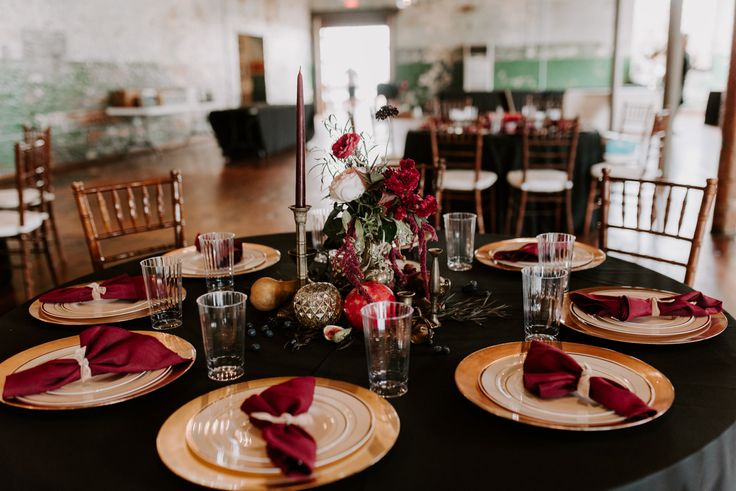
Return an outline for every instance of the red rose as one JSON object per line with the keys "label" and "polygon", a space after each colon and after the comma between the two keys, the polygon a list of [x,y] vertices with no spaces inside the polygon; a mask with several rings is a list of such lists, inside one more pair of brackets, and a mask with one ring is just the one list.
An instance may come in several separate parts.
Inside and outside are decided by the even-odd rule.
{"label": "red rose", "polygon": [[345,133],[332,145],[332,152],[334,156],[340,159],[344,159],[353,154],[360,140],[360,136],[355,133]]}
{"label": "red rose", "polygon": [[437,204],[434,196],[429,195],[425,197],[421,202],[417,204],[416,208],[416,213],[419,218],[426,218],[432,215],[436,212],[437,208]]}
{"label": "red rose", "polygon": [[414,161],[410,159],[400,160],[399,169],[392,168],[387,170],[384,175],[386,188],[391,192],[401,198],[414,193],[419,184],[420,178],[420,174],[416,169]]}

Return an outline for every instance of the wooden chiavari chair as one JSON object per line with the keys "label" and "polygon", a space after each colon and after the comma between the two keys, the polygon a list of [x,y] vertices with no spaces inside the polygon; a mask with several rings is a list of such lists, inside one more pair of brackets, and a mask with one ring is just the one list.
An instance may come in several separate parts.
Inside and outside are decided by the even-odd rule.
{"label": "wooden chiavari chair", "polygon": [[[485,233],[483,201],[482,196],[483,191],[491,189],[497,180],[497,173],[481,169],[483,146],[483,136],[480,132],[472,133],[450,133],[437,130],[433,125],[430,129],[433,160],[433,168],[437,177],[435,191],[438,208],[435,225],[439,226],[439,218],[442,212],[443,204],[447,199],[461,199],[474,201],[479,233]],[[495,201],[491,195],[491,227],[495,230]]]}
{"label": "wooden chiavari chair", "polygon": [[[517,237],[521,235],[528,205],[534,203],[552,204],[555,208],[556,230],[560,229],[563,209],[565,213],[566,230],[569,234],[573,232],[572,199],[573,176],[579,132],[578,118],[571,120],[560,120],[557,124],[535,129],[524,122],[522,153],[522,169],[510,171],[506,176],[512,192],[507,210],[506,233],[510,235],[514,208],[517,210],[514,232]],[[516,205],[512,202],[516,194]]]}
{"label": "wooden chiavari chair", "polygon": [[[46,187],[47,173],[44,165],[37,165],[36,162],[43,160],[46,149],[43,140],[36,140],[31,143],[19,142],[15,144],[15,189],[13,189],[17,206],[13,209],[0,209],[0,238],[18,241],[19,246],[17,250],[8,249],[8,254],[19,254],[21,263],[18,267],[23,271],[24,290],[26,297],[31,297],[34,291],[31,256],[32,250],[39,251],[44,254],[54,286],[58,284],[58,276],[51,254],[44,224],[48,217],[43,191]],[[33,202],[33,210],[28,204]]]}
{"label": "wooden chiavari chair", "polygon": [[[717,179],[707,179],[705,187],[672,183],[659,180],[629,179],[612,177],[608,169],[604,169],[600,184],[601,204],[601,218],[599,234],[599,242],[602,250],[625,255],[636,258],[655,261],[685,268],[684,284],[692,287],[694,280],[705,227],[711,211],[717,189]],[[689,244],[688,259],[684,261],[666,257],[661,253],[648,253],[626,247],[627,243],[642,245],[642,237]],[[611,246],[610,230],[620,231],[616,246]],[[692,201],[697,197],[701,198],[699,203]],[[671,244],[665,250],[674,249]],[[632,240],[632,232],[637,240]]]}
{"label": "wooden chiavari chair", "polygon": [[[149,179],[86,188],[83,182],[74,182],[72,186],[94,270],[98,272],[103,270],[106,265],[131,258],[165,251],[174,248],[185,247],[184,234],[182,176],[179,170],[172,170],[169,177]],[[124,251],[111,254],[105,254],[102,247],[102,241],[173,228],[174,242],[142,247],[137,247]]]}
{"label": "wooden chiavari chair", "polygon": [[648,137],[642,142],[640,151],[635,161],[627,163],[602,162],[592,166],[590,172],[590,179],[583,230],[583,234],[589,234],[592,223],[592,215],[600,198],[598,194],[599,188],[598,183],[602,177],[604,169],[608,169],[611,177],[635,179],[652,179],[660,176],[663,166],[664,150],[666,143],[666,136],[670,121],[670,111],[664,110],[654,115],[648,133]]}

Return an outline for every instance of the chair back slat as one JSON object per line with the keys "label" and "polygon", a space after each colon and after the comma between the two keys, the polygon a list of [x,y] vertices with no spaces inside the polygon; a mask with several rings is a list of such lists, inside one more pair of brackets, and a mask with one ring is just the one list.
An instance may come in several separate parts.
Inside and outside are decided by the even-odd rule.
{"label": "chair back slat", "polygon": [[438,162],[443,159],[446,170],[461,169],[466,169],[475,170],[475,175],[476,182],[479,177],[482,163],[483,136],[480,132],[474,133],[462,133],[460,134],[437,130],[433,125],[430,129],[433,158],[433,162]]}
{"label": "chair back slat", "polygon": [[[706,223],[711,212],[717,187],[717,179],[707,179],[705,187],[681,184],[658,180],[611,178],[609,169],[605,169],[600,184],[601,204],[600,244],[603,251],[620,253],[637,258],[646,259],[684,267],[686,271],[685,284],[692,286],[696,270],[698,256]],[[641,241],[622,240],[623,244],[612,246],[609,240],[609,229],[623,230],[652,237],[685,242],[689,245],[686,261],[669,258],[654,253],[648,254],[631,246]],[[617,206],[621,208],[621,222],[617,223],[611,220],[611,210]],[[627,209],[636,207],[636,220],[627,220]],[[698,207],[698,211],[694,223],[692,213],[687,212]],[[627,184],[632,191],[634,186],[639,186],[635,193],[627,190]],[[699,203],[695,202],[696,195],[700,197]],[[630,199],[635,199],[637,203],[629,203]],[[644,218],[648,215],[649,221]]]}
{"label": "chair back slat", "polygon": [[142,199],[141,201],[142,205],[142,209],[144,222],[146,226],[150,226],[150,215],[151,211],[150,206],[150,197],[148,189],[148,186],[144,186],[141,188],[142,194]]}
{"label": "chair back slat", "polygon": [[164,196],[162,184],[158,183],[156,186],[156,196],[157,208],[158,224],[162,224],[164,220]]}
{"label": "chair back slat", "polygon": [[522,166],[523,180],[526,183],[527,171],[531,169],[551,169],[560,170],[568,174],[568,179],[572,180],[576,155],[579,132],[578,118],[569,120],[562,120],[553,125],[546,125],[540,129],[536,129],[525,122],[523,124]]}
{"label": "chair back slat", "polygon": [[[93,265],[96,271],[101,271],[107,264],[134,257],[184,246],[182,177],[180,171],[171,171],[169,177],[152,179],[86,188],[82,182],[73,183],[74,193]],[[164,229],[174,229],[174,243],[139,246],[140,241],[135,241],[136,247],[109,255],[103,253],[102,242],[130,235],[157,231]],[[155,189],[157,221],[151,218],[151,199],[149,187]],[[97,214],[92,208],[89,196],[94,196],[97,207]],[[108,203],[112,203],[115,219],[111,218]],[[166,206],[166,194],[171,195],[170,206]],[[98,232],[97,219],[102,222],[102,230]]]}

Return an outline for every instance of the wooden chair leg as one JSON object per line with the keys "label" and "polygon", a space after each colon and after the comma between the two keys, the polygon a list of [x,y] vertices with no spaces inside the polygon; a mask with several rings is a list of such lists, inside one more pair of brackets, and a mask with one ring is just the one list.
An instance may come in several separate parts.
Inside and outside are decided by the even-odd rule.
{"label": "wooden chair leg", "polygon": [[475,206],[477,218],[477,222],[478,228],[479,233],[483,234],[485,233],[485,229],[482,203],[481,192],[480,190],[475,190]]}
{"label": "wooden chair leg", "polygon": [[574,234],[574,227],[572,209],[572,191],[573,190],[569,189],[565,191],[566,221],[566,228],[568,234]]}
{"label": "wooden chair leg", "polygon": [[490,187],[490,209],[491,227],[490,232],[496,233],[498,229],[497,228],[496,204],[496,192],[495,187]]}
{"label": "wooden chair leg", "polygon": [[64,254],[56,221],[52,203],[48,203],[48,207],[47,211],[49,215],[49,222],[53,236],[54,243],[57,250],[57,253],[62,269],[66,269],[66,262]]}
{"label": "wooden chair leg", "polygon": [[54,288],[59,284],[59,279],[56,267],[52,257],[48,238],[46,228],[42,226],[40,233],[40,238],[42,245],[44,254],[51,278]]}
{"label": "wooden chair leg", "polygon": [[561,230],[561,220],[562,212],[564,205],[564,201],[560,200],[559,202],[555,202],[555,212],[554,210],[555,218],[555,231],[557,231]]}
{"label": "wooden chair leg", "polygon": [[528,195],[527,191],[520,191],[520,196],[515,231],[515,237],[520,237],[522,233],[524,221]]}
{"label": "wooden chair leg", "polygon": [[506,236],[511,234],[511,224],[513,216],[513,208],[514,210],[513,201],[513,197],[514,191],[510,189],[509,194],[509,199],[506,204],[507,208],[506,209],[505,232]]}
{"label": "wooden chair leg", "polygon": [[24,291],[27,300],[33,296],[33,285],[31,271],[31,262],[30,239],[29,234],[22,234],[18,237],[20,244],[21,267],[23,272]]}
{"label": "wooden chair leg", "polygon": [[586,207],[585,217],[582,231],[583,237],[587,237],[591,234],[592,216],[594,210],[595,204],[595,200],[597,192],[597,179],[591,177],[587,200]]}
{"label": "wooden chair leg", "polygon": [[441,221],[442,212],[443,204],[443,195],[442,191],[437,191],[435,198],[437,203],[437,211],[435,215],[435,228],[438,229],[442,226]]}

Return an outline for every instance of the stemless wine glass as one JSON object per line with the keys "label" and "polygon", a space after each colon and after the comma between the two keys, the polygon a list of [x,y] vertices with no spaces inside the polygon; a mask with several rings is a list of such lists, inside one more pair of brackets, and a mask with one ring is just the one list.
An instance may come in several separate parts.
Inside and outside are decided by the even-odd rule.
{"label": "stemless wine glass", "polygon": [[555,341],[558,335],[564,296],[564,288],[568,276],[567,269],[558,265],[546,264],[539,264],[522,268],[524,329],[525,341],[537,340],[542,341]]}
{"label": "stemless wine glass", "polygon": [[552,232],[540,234],[536,236],[538,248],[538,260],[540,264],[545,264],[558,266],[566,269],[568,276],[566,281],[564,290],[567,292],[570,273],[574,255],[575,235],[563,233]]}
{"label": "stemless wine glass", "polygon": [[149,310],[153,330],[166,330],[176,328],[182,325],[182,258],[160,256],[150,258],[140,261],[144,283],[149,304]]}
{"label": "stemless wine glass", "polygon": [[209,378],[218,381],[230,381],[241,377],[244,373],[245,331],[246,307],[247,295],[234,291],[218,291],[204,294],[197,299],[204,347]]}
{"label": "stemless wine glass", "polygon": [[413,307],[401,302],[381,301],[366,305],[361,310],[367,360],[370,390],[385,398],[399,397],[408,391],[408,377]]}
{"label": "stemless wine glass", "polygon": [[458,213],[447,213],[443,215],[446,241],[448,268],[453,271],[466,271],[472,268],[474,241],[477,214],[457,212]]}
{"label": "stemless wine glass", "polygon": [[212,232],[201,234],[198,238],[203,256],[205,269],[207,290],[210,292],[217,291],[229,291],[234,289],[234,234],[226,232]]}

